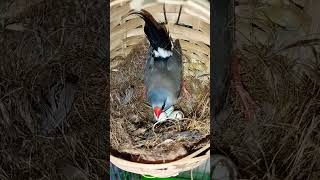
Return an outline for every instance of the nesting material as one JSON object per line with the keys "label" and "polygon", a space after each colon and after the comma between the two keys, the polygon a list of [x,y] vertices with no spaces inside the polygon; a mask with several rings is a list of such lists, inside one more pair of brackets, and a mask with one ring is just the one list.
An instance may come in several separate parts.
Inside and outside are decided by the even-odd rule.
{"label": "nesting material", "polygon": [[170,120],[157,124],[153,129],[154,122],[152,109],[149,106],[144,96],[143,85],[143,73],[147,49],[149,45],[145,39],[139,43],[125,59],[118,58],[112,60],[124,62],[113,69],[111,73],[111,89],[110,94],[111,104],[111,145],[115,154],[117,154],[130,161],[159,163],[172,161],[185,156],[191,153],[209,143],[210,124],[209,111],[209,84],[200,81],[191,76],[183,76],[186,81],[187,89],[192,96],[190,100],[181,95],[174,110],[181,110],[186,117],[178,121]]}
{"label": "nesting material", "polygon": [[[278,18],[277,21],[258,22],[259,18],[254,14],[244,14],[245,11],[238,11],[237,15],[236,36],[238,43],[237,47],[241,53],[240,65],[241,79],[242,83],[256,104],[256,119],[249,121],[245,118],[239,96],[232,90],[226,104],[227,109],[219,115],[214,138],[218,142],[213,144],[217,149],[221,150],[236,163],[239,174],[239,179],[319,179],[320,173],[316,170],[320,168],[319,158],[320,138],[319,133],[320,107],[319,103],[320,99],[319,63],[312,62],[319,62],[319,43],[312,43],[316,41],[319,42],[319,36],[313,28],[319,26],[318,15],[315,11],[319,9],[316,1],[304,1],[302,11],[296,16],[302,18],[301,13],[311,16],[312,24],[307,36],[295,36],[291,34],[302,34],[297,27],[295,33],[291,28],[293,24],[300,25],[299,21],[289,22],[295,18],[286,16],[270,17],[265,13],[266,18],[272,20]],[[256,6],[260,6],[264,9],[277,9],[278,6],[266,5],[261,1],[244,1],[237,9],[250,9]],[[250,19],[256,26],[249,31],[238,25]],[[292,2],[298,3],[303,1],[294,0],[289,2],[283,0],[284,6],[290,7],[295,6]],[[291,14],[293,11],[283,8],[281,13]],[[309,29],[309,25],[304,24],[303,29]],[[262,41],[265,33],[267,41]],[[240,34],[243,32],[249,32],[252,34]],[[279,41],[274,35],[284,40]],[[302,23],[309,23],[305,19]],[[249,41],[242,42],[242,38]],[[285,33],[278,34],[279,30]],[[290,34],[285,37],[281,34]],[[279,25],[288,27],[279,27]]]}
{"label": "nesting material", "polygon": [[106,43],[108,39],[105,34],[108,23],[105,19],[106,3],[97,0],[91,1],[77,1],[9,0],[0,2],[0,8],[8,6],[8,11],[1,11],[1,15],[0,48],[1,59],[0,68],[0,158],[0,180],[15,179],[104,179],[108,170],[105,160],[108,155],[106,150],[109,132],[106,131],[107,123],[107,110],[108,85],[109,77],[106,71],[108,67]]}
{"label": "nesting material", "polygon": [[[164,18],[163,9],[163,1],[159,0],[149,1],[143,1],[142,8],[151,13],[158,22],[168,22],[167,27],[173,39],[179,39],[183,55],[184,77],[188,90],[194,97],[190,99],[180,99],[174,110],[182,110],[185,118],[180,121],[167,121],[156,124],[153,131],[153,112],[148,106],[143,95],[143,68],[145,61],[145,55],[148,44],[145,40],[143,29],[144,22],[141,18],[127,15],[130,9],[130,0],[115,0],[110,2],[110,34],[111,98],[111,145],[113,150],[110,156],[110,161],[119,168],[134,173],[159,177],[168,177],[177,176],[180,172],[190,170],[198,166],[209,158],[209,108],[209,96],[210,32],[209,22],[210,5],[208,0],[185,0],[165,1],[166,19]],[[178,25],[176,24],[181,4],[183,5]],[[203,93],[208,90],[208,94]]]}

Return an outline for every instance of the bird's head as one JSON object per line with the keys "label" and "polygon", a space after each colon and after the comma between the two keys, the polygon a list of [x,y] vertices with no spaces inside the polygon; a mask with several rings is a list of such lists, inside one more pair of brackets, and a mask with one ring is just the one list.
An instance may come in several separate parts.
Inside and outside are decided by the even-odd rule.
{"label": "bird's head", "polygon": [[159,107],[156,107],[153,109],[154,113],[154,114],[157,119],[159,119],[160,115],[163,111],[163,109]]}
{"label": "bird's head", "polygon": [[166,100],[162,101],[160,100],[156,101],[158,100],[154,100],[152,103],[152,107],[153,109],[154,115],[157,121],[160,117],[161,113],[165,111],[166,105]]}
{"label": "bird's head", "polygon": [[168,98],[167,93],[158,91],[154,91],[156,92],[150,92],[150,93],[148,98],[151,105],[153,109],[154,115],[157,121],[160,117],[161,113],[165,111],[167,108],[169,104],[167,103],[171,103],[166,99]]}

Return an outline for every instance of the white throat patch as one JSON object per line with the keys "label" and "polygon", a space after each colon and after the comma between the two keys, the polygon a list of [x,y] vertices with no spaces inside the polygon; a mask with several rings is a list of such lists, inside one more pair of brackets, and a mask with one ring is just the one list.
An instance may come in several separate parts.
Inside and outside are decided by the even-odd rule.
{"label": "white throat patch", "polygon": [[169,51],[159,47],[158,48],[157,52],[156,50],[153,51],[155,56],[155,57],[159,57],[166,58],[172,56],[173,52],[172,54],[172,51]]}

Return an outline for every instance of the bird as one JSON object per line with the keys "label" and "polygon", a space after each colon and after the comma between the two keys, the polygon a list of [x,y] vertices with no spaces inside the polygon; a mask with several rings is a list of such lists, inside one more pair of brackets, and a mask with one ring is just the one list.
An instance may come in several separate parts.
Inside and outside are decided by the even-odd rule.
{"label": "bird", "polygon": [[144,32],[150,44],[147,53],[146,59],[146,63],[144,69],[144,83],[145,95],[148,101],[152,107],[155,120],[159,120],[161,114],[172,108],[176,104],[181,92],[182,86],[183,67],[182,62],[182,52],[180,43],[177,38],[174,43],[167,29],[164,24],[157,22],[154,18],[148,11],[142,9],[139,11],[134,10],[128,15],[135,14],[139,16],[139,17],[143,19],[145,23],[144,28]]}

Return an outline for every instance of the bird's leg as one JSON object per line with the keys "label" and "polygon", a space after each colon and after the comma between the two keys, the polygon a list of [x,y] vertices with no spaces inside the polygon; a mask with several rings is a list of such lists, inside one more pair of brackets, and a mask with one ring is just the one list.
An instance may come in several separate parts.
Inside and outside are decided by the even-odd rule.
{"label": "bird's leg", "polygon": [[236,92],[240,97],[241,102],[242,106],[242,110],[243,110],[247,119],[250,120],[254,118],[255,116],[255,110],[256,106],[253,100],[249,94],[244,88],[241,81],[240,76],[240,57],[238,53],[236,52],[233,57],[232,62],[231,68],[232,74],[232,79],[234,87]]}
{"label": "bird's leg", "polygon": [[192,96],[189,92],[186,87],[186,82],[184,79],[182,82],[182,90],[183,96],[187,98],[187,99],[191,99],[192,97]]}
{"label": "bird's leg", "polygon": [[177,20],[175,24],[178,25],[179,25],[179,22],[182,9],[182,5],[180,5],[179,13],[178,16]]}

